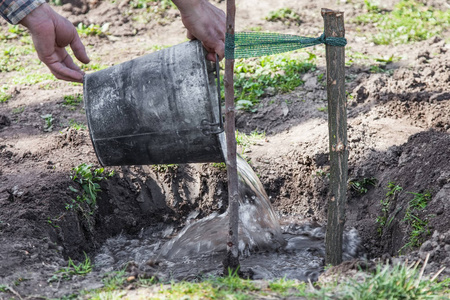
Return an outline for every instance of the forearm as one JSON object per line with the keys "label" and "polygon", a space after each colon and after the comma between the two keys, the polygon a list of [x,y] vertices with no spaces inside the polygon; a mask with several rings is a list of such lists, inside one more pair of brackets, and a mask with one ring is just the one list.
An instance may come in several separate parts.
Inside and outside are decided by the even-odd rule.
{"label": "forearm", "polygon": [[7,21],[12,24],[18,24],[21,20],[38,7],[42,4],[46,2],[45,0],[0,0],[0,15]]}

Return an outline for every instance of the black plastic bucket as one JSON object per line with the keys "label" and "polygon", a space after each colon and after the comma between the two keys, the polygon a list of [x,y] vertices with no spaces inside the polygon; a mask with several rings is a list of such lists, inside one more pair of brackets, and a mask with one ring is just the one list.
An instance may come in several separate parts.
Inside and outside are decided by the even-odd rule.
{"label": "black plastic bucket", "polygon": [[224,160],[219,138],[222,126],[216,81],[217,66],[205,59],[206,53],[199,41],[191,41],[137,58],[109,68],[86,75],[84,79],[84,99],[90,135],[99,162],[104,166],[214,162],[223,162]]}

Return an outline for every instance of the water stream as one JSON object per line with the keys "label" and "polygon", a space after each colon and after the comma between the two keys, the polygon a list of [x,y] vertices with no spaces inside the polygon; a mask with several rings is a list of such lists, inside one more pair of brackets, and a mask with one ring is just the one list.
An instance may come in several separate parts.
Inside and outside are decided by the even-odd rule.
{"label": "water stream", "polygon": [[[323,270],[325,247],[324,243],[325,229],[320,226],[311,224],[300,218],[292,217],[278,218],[259,179],[245,160],[238,156],[237,164],[239,179],[240,222],[239,227],[239,244],[241,268],[252,274],[253,279],[270,279],[283,278],[315,281]],[[155,274],[161,279],[187,280],[207,275],[220,275],[223,269],[222,262],[226,248],[228,221],[228,213],[211,215],[188,225],[172,239],[167,238],[175,233],[173,227],[163,224],[142,230],[139,236],[133,237],[122,235],[109,239],[103,246],[94,260],[95,267],[103,272],[118,271],[131,261],[138,265],[141,270]],[[344,232],[344,260],[356,258],[360,241],[355,229]]]}

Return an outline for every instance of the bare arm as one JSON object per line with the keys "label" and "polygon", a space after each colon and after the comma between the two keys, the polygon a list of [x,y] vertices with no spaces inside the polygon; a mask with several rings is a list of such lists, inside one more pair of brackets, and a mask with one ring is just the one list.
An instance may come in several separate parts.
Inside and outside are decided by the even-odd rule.
{"label": "bare arm", "polygon": [[225,18],[225,13],[210,3],[206,0],[173,0],[174,3],[180,11],[183,23],[186,27],[188,31],[187,35],[190,40],[195,38],[201,41],[203,45],[208,52],[207,59],[214,61],[216,52],[221,60],[224,56],[224,44],[226,28]]}
{"label": "bare arm", "polygon": [[83,63],[87,63],[90,61],[86,53],[85,48],[79,37],[75,27],[66,19],[55,12],[48,4],[44,3],[23,18],[20,23],[29,29],[39,58],[44,63],[45,63],[52,73],[59,79],[78,82],[82,82],[84,73],[81,70],[73,61],[72,57],[67,52],[65,47],[70,45],[76,58]]}

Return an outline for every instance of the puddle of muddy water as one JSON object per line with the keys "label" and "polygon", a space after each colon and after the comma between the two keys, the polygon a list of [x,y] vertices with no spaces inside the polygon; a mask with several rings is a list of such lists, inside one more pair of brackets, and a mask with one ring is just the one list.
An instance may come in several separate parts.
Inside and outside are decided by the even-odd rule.
{"label": "puddle of muddy water", "polygon": [[[323,270],[325,248],[324,241],[325,231],[323,227],[302,223],[292,218],[278,218],[259,179],[244,159],[238,156],[237,167],[238,165],[240,206],[239,243],[241,269],[251,274],[252,279],[271,279],[282,278],[315,281]],[[228,222],[228,213],[222,215],[214,214],[200,220],[192,222],[173,238],[168,238],[174,234],[174,228],[163,224],[142,230],[139,236],[132,237],[121,235],[108,240],[94,259],[95,266],[101,272],[119,271],[132,261],[143,272],[153,274],[164,280],[188,280],[210,275],[220,275],[223,270],[222,262],[226,249]],[[344,233],[344,260],[355,258],[358,254],[359,238],[356,230],[351,230]]]}

